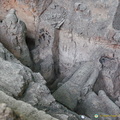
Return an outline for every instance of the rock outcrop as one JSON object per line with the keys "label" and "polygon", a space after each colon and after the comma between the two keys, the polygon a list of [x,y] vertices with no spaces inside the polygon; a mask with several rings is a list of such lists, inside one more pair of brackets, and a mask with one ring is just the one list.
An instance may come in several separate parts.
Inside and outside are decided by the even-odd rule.
{"label": "rock outcrop", "polygon": [[39,20],[39,16],[47,9],[50,4],[51,4],[52,0],[33,0],[35,1],[27,0],[2,0],[4,1],[0,1],[0,9],[1,7],[0,15],[0,19],[3,20],[5,16],[6,16],[8,11],[13,8],[17,10],[17,14],[19,18],[22,18],[20,19],[24,21],[27,26],[28,30],[27,33],[30,38],[35,38],[38,26]]}
{"label": "rock outcrop", "polygon": [[59,120],[55,118],[54,118],[47,114],[43,111],[38,111],[35,107],[34,109],[31,105],[21,101],[18,101],[2,92],[1,90],[0,93],[0,97],[1,95],[0,99],[0,103],[4,102],[5,103],[12,109],[13,109],[16,114],[19,115],[22,120]]}
{"label": "rock outcrop", "polygon": [[14,9],[11,9],[6,17],[2,22],[1,24],[0,22],[0,42],[4,44],[6,48],[14,54],[16,58],[20,60],[21,62],[27,66],[31,67],[32,69],[32,62],[28,48],[26,44],[25,35],[26,30],[26,26],[25,26],[24,22],[23,22],[17,18],[16,14]]}
{"label": "rock outcrop", "polygon": [[[88,116],[93,120],[95,120],[97,119],[93,116],[96,114],[98,114],[99,118],[99,120],[115,120],[119,119],[120,110],[118,106],[109,99],[108,96],[106,96],[105,92],[101,90],[98,95],[92,91],[87,94],[85,99],[82,101],[81,102],[79,105],[77,112],[82,114],[86,114]],[[108,117],[104,117],[104,115],[108,115]],[[80,111],[81,108],[84,111]],[[110,116],[112,115],[115,117]]]}
{"label": "rock outcrop", "polygon": [[[94,71],[95,67],[94,62],[87,62],[83,64],[73,75],[69,80],[56,90],[53,94],[53,95],[57,101],[58,101],[66,106],[71,109],[74,110],[77,105],[78,100],[80,96],[81,91],[83,92],[81,93],[86,92],[85,94],[87,94],[87,93],[92,86],[91,84],[93,83],[89,83],[88,82],[88,81],[91,82],[91,80],[89,80],[89,77],[92,76],[92,72]],[[98,73],[100,72],[96,73],[96,76],[98,76]],[[86,84],[86,87],[83,87],[85,84]],[[87,82],[89,84],[87,86]],[[83,90],[84,88],[86,90]],[[94,77],[96,78],[95,75]],[[82,86],[83,88],[82,90]]]}
{"label": "rock outcrop", "polygon": [[[19,103],[19,100],[26,102],[32,105],[32,109],[36,108],[42,110],[60,120],[73,120],[90,119],[95,120],[95,114],[98,114],[100,120],[119,120],[120,108],[120,69],[120,11],[120,0],[46,0],[1,0],[0,4],[0,73],[0,94],[5,96],[9,95],[12,100]],[[6,101],[7,106],[13,109],[11,104]],[[107,114],[107,117],[103,116]]]}
{"label": "rock outcrop", "polygon": [[[12,8],[16,9],[18,17],[25,22],[27,29],[27,34],[28,42],[32,41],[36,45],[33,45],[32,52],[33,59],[37,67],[37,70],[40,70],[47,80],[49,77],[51,82],[53,82],[54,77],[59,77],[59,73],[65,76],[66,70],[70,70],[75,63],[83,61],[89,61],[94,52],[100,49],[108,48],[109,50],[113,50],[117,54],[119,58],[119,29],[116,28],[116,26],[119,26],[119,0],[93,1],[95,0],[86,1],[82,0],[78,1],[69,0],[65,1],[57,0],[37,0],[33,1],[15,0],[8,0],[6,1],[2,0],[0,6],[1,4],[1,14],[0,19],[3,20],[8,11]],[[44,72],[48,70],[47,74]],[[43,47],[37,47],[41,45]],[[57,76],[53,75],[58,74]]]}
{"label": "rock outcrop", "polygon": [[[57,101],[58,101],[67,107],[72,110],[76,110],[76,112],[80,114],[84,114],[88,116],[92,119],[97,119],[93,116],[97,113],[99,115],[99,119],[101,120],[105,120],[107,118],[102,118],[101,116],[107,115],[110,117],[110,115],[116,115],[116,117],[114,118],[108,118],[110,120],[116,120],[120,113],[120,110],[118,106],[108,97],[104,91],[98,91],[98,95],[92,91],[97,79],[99,79],[99,74],[100,68],[97,66],[96,66],[95,62],[86,62],[72,75],[70,79],[69,79],[54,92],[53,95]],[[119,103],[117,100],[116,103]],[[107,81],[108,83],[110,82],[108,81]],[[109,85],[108,86],[109,88]]]}
{"label": "rock outcrop", "polygon": [[[60,119],[64,118],[65,120],[72,119],[72,118],[78,120],[80,119],[80,116],[77,114],[69,110],[63,106],[55,102],[55,100],[51,94],[50,91],[46,85],[46,81],[43,78],[40,73],[36,73],[32,72],[29,68],[25,67],[22,63],[15,58],[13,54],[11,54],[0,42],[0,85],[1,95],[0,103],[7,103],[5,104],[10,105],[9,107],[14,111],[13,107],[12,109],[14,103],[18,102],[19,104],[18,99],[24,101],[23,103],[26,102],[30,104],[34,107],[38,108],[38,109],[46,111],[49,115],[50,114],[56,118]],[[22,113],[18,113],[22,115],[24,111],[21,110]],[[39,120],[39,116],[34,119]],[[10,101],[8,101],[8,98],[10,98]],[[12,98],[16,98],[17,100],[16,100]],[[25,108],[28,109],[29,111],[29,108]],[[12,102],[13,104],[10,103]],[[7,95],[7,99],[6,97]],[[28,112],[27,114],[29,114]],[[32,117],[31,119],[33,119]],[[3,99],[4,98],[6,99]]]}
{"label": "rock outcrop", "polygon": [[0,90],[4,91],[6,93],[11,96],[15,97],[16,98],[22,99],[27,102],[32,104],[33,106],[37,105],[42,107],[43,106],[47,106],[53,102],[55,101],[55,100],[50,93],[50,92],[46,86],[46,83],[42,76],[38,73],[34,73],[28,68],[22,65],[9,51],[4,48],[2,44],[0,44],[0,78]]}

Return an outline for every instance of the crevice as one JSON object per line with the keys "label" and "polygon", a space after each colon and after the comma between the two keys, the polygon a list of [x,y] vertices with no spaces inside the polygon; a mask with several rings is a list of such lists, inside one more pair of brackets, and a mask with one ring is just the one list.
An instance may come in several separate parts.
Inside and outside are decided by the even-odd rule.
{"label": "crevice", "polygon": [[0,23],[2,23],[4,21],[0,19]]}
{"label": "crevice", "polygon": [[27,46],[29,50],[31,61],[32,59],[32,66],[28,68],[30,68],[33,72],[34,70],[34,65],[33,67],[34,63],[33,56],[31,52],[34,48],[35,50],[35,40],[27,36],[26,35],[26,40],[25,38]]}
{"label": "crevice", "polygon": [[27,36],[26,39],[26,43],[29,49],[29,51],[33,50],[35,47],[35,40]]}
{"label": "crevice", "polygon": [[59,31],[61,30],[55,29],[54,32],[54,38],[52,50],[53,55],[54,69],[55,79],[57,79],[58,78],[60,74],[59,67]]}
{"label": "crevice", "polygon": [[116,11],[116,12],[114,16],[113,24],[113,28],[117,30],[120,30],[120,0]]}

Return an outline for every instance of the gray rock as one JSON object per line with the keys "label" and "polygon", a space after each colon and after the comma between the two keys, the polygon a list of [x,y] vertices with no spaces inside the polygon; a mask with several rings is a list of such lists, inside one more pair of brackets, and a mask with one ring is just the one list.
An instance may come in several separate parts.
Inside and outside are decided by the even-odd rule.
{"label": "gray rock", "polygon": [[115,34],[113,37],[116,42],[118,42],[119,45],[120,39],[120,33],[118,32],[116,33]]}
{"label": "gray rock", "polygon": [[102,101],[104,105],[105,104],[107,108],[107,111],[105,111],[109,113],[107,114],[114,115],[119,115],[120,114],[120,110],[118,106],[114,103],[112,102],[114,101],[111,101],[104,91],[100,90],[102,91],[99,91],[98,95]]}
{"label": "gray rock", "polygon": [[17,98],[21,99],[33,105],[34,106],[42,107],[46,107],[50,105],[51,103],[55,101],[55,100],[51,94],[49,89],[46,86],[46,82],[43,78],[40,73],[34,73],[28,68],[23,65],[9,52],[4,48],[2,44],[0,44],[0,89],[9,95],[14,97]]}
{"label": "gray rock", "polygon": [[[27,85],[30,81],[31,77],[31,75],[27,75],[27,79],[24,78],[24,77],[26,74],[24,67],[18,64],[14,64],[4,60],[0,58],[0,64],[1,62],[0,67],[0,90],[1,90],[7,93],[12,96],[19,97],[22,95],[25,90]],[[23,74],[21,76],[21,72],[22,70]]]}
{"label": "gray rock", "polygon": [[13,98],[7,95],[1,91],[0,92],[0,97],[1,95],[0,99],[0,103],[4,103],[3,102],[9,107],[13,110],[14,110],[15,113],[21,117],[19,118],[22,118],[24,120],[59,120],[47,114],[43,111],[40,111],[33,107],[31,105],[21,101],[17,100],[16,100]]}
{"label": "gray rock", "polygon": [[[9,95],[14,97],[18,99],[18,98],[26,102],[39,109],[47,111],[47,113],[49,113],[57,118],[61,118],[58,116],[61,115],[67,116],[70,118],[74,118],[77,120],[79,120],[77,116],[78,116],[77,114],[71,111],[70,111],[63,106],[55,102],[55,100],[51,94],[49,89],[46,86],[46,82],[43,78],[39,73],[34,73],[28,68],[22,65],[9,51],[4,48],[2,44],[0,44],[0,59],[1,61],[0,66],[2,66],[0,71],[0,77],[3,79],[0,79],[0,89]],[[8,55],[7,56],[7,57],[4,56]],[[4,69],[2,69],[3,66]],[[13,57],[10,57],[11,56]],[[18,78],[20,79],[17,79]],[[58,114],[60,115],[57,115]]]}
{"label": "gray rock", "polygon": [[[15,8],[17,11],[17,15],[20,19],[24,21],[28,29],[27,34],[28,38],[32,38],[35,43],[37,42],[38,44],[40,30],[43,29],[47,30],[52,38],[51,41],[51,45],[49,49],[42,49],[38,51],[45,54],[49,52],[51,53],[47,55],[43,58],[42,55],[37,55],[38,61],[46,59],[48,55],[53,55],[51,51],[52,47],[55,36],[54,32],[55,28],[59,29],[60,30],[58,38],[59,38],[59,54],[58,52],[59,60],[58,65],[61,74],[65,74],[66,70],[70,70],[76,62],[87,61],[91,59],[90,57],[99,47],[104,48],[112,49],[114,51],[115,49],[119,51],[118,45],[119,33],[119,27],[118,30],[119,24],[119,1],[117,0],[101,0],[103,1],[93,0],[88,1],[80,0],[81,1],[73,0],[66,1],[58,0],[53,1],[51,0],[42,0],[34,1],[26,0],[28,1],[21,0],[13,1],[9,0],[7,1],[1,1],[0,4],[1,11],[0,12],[0,21],[1,19],[2,21],[5,16],[8,9]],[[25,7],[29,9],[23,9],[20,5],[27,6]],[[50,65],[51,64],[52,64],[54,60],[51,59]],[[49,44],[45,40],[45,45]],[[36,66],[40,63],[36,62],[38,63]],[[36,45],[40,46],[39,44]]]}
{"label": "gray rock", "polygon": [[14,25],[18,22],[18,18],[17,17],[14,9],[11,9],[8,14],[4,20],[5,24],[7,25],[8,29],[10,28],[12,24]]}
{"label": "gray rock", "polygon": [[[30,38],[34,38],[35,39],[38,26],[39,22],[40,22],[39,20],[39,16],[44,13],[44,11],[48,8],[52,1],[53,0],[37,0],[33,1],[29,0],[25,1],[27,0],[18,0],[10,2],[12,1],[10,0],[6,1],[0,1],[0,9],[1,7],[0,16],[0,21],[2,18],[2,21],[10,9],[14,9],[12,8],[16,9],[17,13],[17,15],[20,19],[24,21],[27,26],[28,32],[27,30],[27,34]],[[21,8],[21,5],[25,5],[24,6],[27,8],[29,9],[24,9],[23,6]]]}
{"label": "gray rock", "polygon": [[82,112],[88,116],[93,120],[95,119],[94,116],[95,114],[99,114],[103,112],[104,114],[105,110],[104,109],[105,107],[102,103],[101,105],[101,101],[97,95],[93,92],[89,92],[83,102],[80,102],[82,103],[78,106],[78,108],[79,106],[78,111],[79,114],[81,108],[82,109],[81,113]]}
{"label": "gray rock", "polygon": [[[103,91],[98,92],[101,93],[97,96],[98,95],[93,92],[90,92],[87,94],[85,99],[83,100],[85,101],[82,101],[78,108],[78,113],[81,113],[82,112],[88,116],[93,120],[95,120],[97,119],[93,116],[96,114],[98,114],[98,119],[101,120],[116,120],[118,115],[119,115],[120,111],[120,109],[107,97]],[[111,115],[116,115],[116,117],[111,117]],[[104,117],[106,115],[109,117]],[[81,109],[84,111],[79,110]]]}
{"label": "gray rock", "polygon": [[115,102],[118,107],[120,107],[120,98],[119,96],[117,101],[115,101]]}
{"label": "gray rock", "polygon": [[60,29],[60,27],[64,24],[67,14],[67,13],[64,7],[63,7],[59,5],[55,2],[52,2],[52,3],[48,9],[51,11],[47,11],[44,15],[43,13],[43,17],[42,15],[43,19],[48,20],[51,25],[55,28]]}
{"label": "gray rock", "polygon": [[38,37],[36,41],[36,48],[31,51],[32,57],[33,55],[34,66],[34,70],[38,72],[41,72],[42,75],[47,82],[48,83],[53,82],[55,74],[54,73],[54,63],[52,49],[53,39],[49,32],[43,28],[41,29],[40,30],[38,34]]}
{"label": "gray rock", "polygon": [[87,94],[91,91],[98,77],[99,73],[99,69],[97,68],[95,68],[93,72],[90,76],[86,82],[83,86],[80,94],[81,99],[85,99],[83,98],[87,99],[85,98]]}
{"label": "gray rock", "polygon": [[[40,109],[43,109],[44,107],[46,108],[50,106],[51,104],[55,102],[55,100],[51,94],[49,89],[46,87],[45,83],[42,83],[42,79],[41,82],[39,80],[39,83],[35,83],[33,82],[29,84],[29,87],[26,92],[24,98],[22,98],[22,100],[28,103],[29,103],[34,106]],[[40,76],[39,74],[36,76]],[[40,77],[38,78],[40,79]]]}
{"label": "gray rock", "polygon": [[3,58],[3,59],[14,63],[14,62],[20,64],[22,63],[16,59],[13,54],[12,54],[6,49],[5,48],[0,42],[0,57]]}
{"label": "gray rock", "polygon": [[[65,77],[62,83],[59,83],[59,87],[57,91],[60,91],[61,98],[63,98],[62,91],[67,96],[70,90],[70,95],[66,101],[72,100],[66,104],[64,101],[60,101],[65,105],[71,107],[71,103],[74,103],[71,108],[73,109],[77,102],[78,97],[75,97],[80,95],[80,99],[85,100],[89,102],[84,104],[86,109],[88,108],[87,112],[88,116],[92,116],[93,114],[99,108],[95,108],[95,106],[91,107],[90,103],[95,103],[97,100],[96,106],[100,106],[104,108],[106,106],[105,101],[103,106],[97,95],[93,93],[90,93],[95,82],[94,90],[97,94],[99,90],[104,90],[108,97],[114,102],[117,100],[120,95],[120,89],[119,91],[120,81],[120,76],[119,78],[120,70],[119,64],[120,58],[120,48],[119,43],[120,33],[119,29],[120,17],[120,2],[117,0],[65,0],[24,0],[6,0],[8,1],[0,0],[0,25],[4,34],[1,34],[0,41],[5,41],[1,38],[3,37],[7,40],[6,44],[12,44],[10,49],[15,49],[13,51],[18,58],[21,57],[21,47],[17,46],[16,35],[11,34],[17,34],[16,29],[20,33],[25,28],[22,22],[19,22],[19,20],[16,16],[13,9],[8,15],[5,20],[3,20],[8,9],[15,8],[17,11],[17,15],[20,19],[24,21],[27,27],[27,38],[32,39],[35,46],[33,44],[33,51],[31,51],[34,61],[35,71],[40,72],[49,84],[56,83],[55,79],[57,78],[59,82],[59,73],[62,77],[60,80]],[[12,90],[8,94],[12,93],[16,96],[23,97],[22,99],[27,101],[31,104],[35,106],[40,105],[47,106],[54,101],[49,92],[45,86],[45,82],[41,76],[37,75],[26,68],[21,70],[20,75],[24,77],[24,79],[20,78],[22,82],[29,81],[27,88],[20,81],[14,80],[18,83],[20,83],[16,90],[18,91]],[[91,71],[89,78],[81,77],[86,80],[83,83],[76,78],[74,75],[78,74],[79,69],[76,70],[68,76],[69,71],[72,69],[74,64],[83,61],[102,61],[102,68],[98,77],[99,70],[91,67]],[[4,59],[2,63],[7,63],[11,62],[11,65],[16,61],[11,54],[7,53],[0,46],[0,56]],[[41,98],[38,93],[42,93],[45,88],[45,97]],[[24,59],[28,61],[26,62],[24,61],[27,66],[29,62],[29,55]],[[8,86],[12,84],[8,79],[2,76],[6,82],[10,83]],[[5,25],[13,31],[10,33],[6,30]],[[76,81],[75,85],[71,82],[74,77]],[[74,119],[74,116],[70,117],[69,115],[68,119]],[[105,55],[107,48],[109,55]],[[21,67],[21,63],[17,62],[17,65]],[[8,72],[12,68],[9,64]],[[24,97],[20,93],[25,91]],[[22,87],[21,86],[25,87],[27,89],[18,89]],[[119,106],[119,100],[115,103]],[[106,100],[106,96],[105,98],[103,94],[102,98]],[[110,102],[112,107],[115,104]],[[101,111],[105,113],[105,108]],[[96,81],[97,75],[98,76],[97,83]],[[47,101],[49,97],[51,101]],[[14,82],[11,76],[10,79]],[[15,63],[13,68],[15,69]],[[38,86],[42,84],[42,87]],[[73,96],[74,99],[72,99],[72,94]],[[11,70],[11,71],[13,75],[13,71]],[[29,39],[26,40],[29,42]],[[1,72],[2,74],[6,73]],[[6,22],[7,23],[2,26]],[[12,38],[8,37],[12,36]],[[28,77],[28,73],[30,76]],[[30,78],[30,80],[26,79]],[[37,88],[36,90],[33,88]],[[77,90],[77,94],[75,93]],[[95,97],[94,99],[91,97]],[[110,108],[109,106],[106,107]],[[4,90],[5,93],[5,87]]]}
{"label": "gray rock", "polygon": [[115,102],[115,101],[119,96],[120,95],[118,86],[119,84],[119,64],[118,59],[113,55],[115,54],[111,55],[113,54],[110,55],[109,53],[109,56],[107,55],[102,56],[100,59],[101,65],[102,63],[102,68],[101,73],[98,80],[97,81],[95,85],[94,89],[97,93],[100,90],[104,90],[109,97]]}
{"label": "gray rock", "polygon": [[92,73],[95,67],[94,63],[92,62],[87,62],[81,66],[66,83],[65,83],[54,92],[53,95],[57,101],[58,101],[72,110],[74,110],[75,106],[76,107],[80,93],[84,84],[86,83],[89,77]]}
{"label": "gray rock", "polygon": [[25,38],[26,32],[26,28],[25,23],[18,19],[15,13],[15,10],[13,9],[11,9],[6,17],[0,25],[0,33],[1,37],[0,38],[0,42],[2,42],[6,48],[14,54],[17,59],[18,59],[24,64],[30,67],[32,67],[32,62],[28,48],[26,42]]}

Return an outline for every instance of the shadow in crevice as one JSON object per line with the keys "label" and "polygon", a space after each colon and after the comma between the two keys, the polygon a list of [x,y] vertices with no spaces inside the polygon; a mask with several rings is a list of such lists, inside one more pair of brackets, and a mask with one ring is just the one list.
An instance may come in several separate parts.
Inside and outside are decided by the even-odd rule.
{"label": "shadow in crevice", "polygon": [[35,40],[31,38],[30,39],[27,35],[26,39],[26,43],[29,49],[29,51],[33,50],[35,47]]}
{"label": "shadow in crevice", "polygon": [[26,35],[26,40],[25,38],[27,46],[29,50],[30,56],[32,61],[32,65],[31,70],[34,71],[34,62],[33,57],[31,52],[34,48],[35,50],[35,40],[27,36]]}
{"label": "shadow in crevice", "polygon": [[2,23],[4,21],[0,19],[0,23]]}
{"label": "shadow in crevice", "polygon": [[120,0],[116,11],[116,12],[114,16],[113,24],[113,28],[117,30],[120,30]]}

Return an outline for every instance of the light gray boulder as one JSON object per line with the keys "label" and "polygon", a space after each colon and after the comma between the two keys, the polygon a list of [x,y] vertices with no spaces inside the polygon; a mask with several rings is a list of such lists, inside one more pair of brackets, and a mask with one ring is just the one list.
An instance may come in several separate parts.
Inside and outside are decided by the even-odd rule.
{"label": "light gray boulder", "polygon": [[43,111],[40,111],[33,107],[29,104],[18,100],[16,100],[13,98],[5,94],[4,92],[0,91],[0,97],[1,95],[0,99],[0,103],[4,103],[3,102],[9,107],[18,115],[19,115],[22,120],[59,120],[47,114]]}
{"label": "light gray boulder", "polygon": [[98,95],[102,101],[103,103],[103,105],[104,103],[107,109],[106,112],[111,115],[119,115],[120,114],[120,110],[118,106],[111,100],[109,98],[103,90],[100,90],[98,94]]}
{"label": "light gray boulder", "polygon": [[48,106],[53,102],[55,102],[55,100],[51,94],[49,89],[48,89],[46,85],[46,81],[43,78],[40,73],[34,73],[28,68],[21,64],[8,50],[4,48],[2,44],[0,44],[0,90],[1,90],[7,94],[14,97],[18,99],[18,98],[23,100],[33,105],[34,106],[42,107],[43,106],[47,107]]}
{"label": "light gray boulder", "polygon": [[[92,91],[87,94],[85,99],[83,99],[85,100],[81,102],[78,107],[78,111],[76,111],[80,114],[82,112],[92,119],[92,120],[96,120],[95,115],[96,114],[98,115],[98,119],[101,120],[117,120],[118,118],[119,113],[120,115],[120,110],[118,106],[112,101],[111,101],[105,93],[105,92],[101,90],[102,91],[99,91],[98,95]],[[108,117],[103,117],[106,115]],[[112,116],[113,114],[113,118]]]}
{"label": "light gray boulder", "polygon": [[[83,64],[72,76],[69,80],[56,90],[53,94],[53,95],[57,101],[58,101],[72,110],[74,110],[74,109],[77,105],[78,100],[80,96],[81,91],[83,87],[87,81],[89,77],[90,77],[93,72],[95,68],[95,66],[94,62],[87,62]],[[87,86],[88,87],[85,89],[87,93],[89,91],[89,87],[91,86]]]}
{"label": "light gray boulder", "polygon": [[[102,103],[101,105],[101,100],[99,98],[95,93],[91,91],[92,92],[89,92],[86,96],[86,98],[82,101],[80,103],[78,107],[78,111],[77,111],[80,115],[81,111],[82,113],[87,115],[88,116],[93,120],[95,119],[94,116],[95,114],[99,114],[103,112],[104,113],[105,112],[104,109],[105,107]],[[82,112],[81,110],[82,108]]]}

